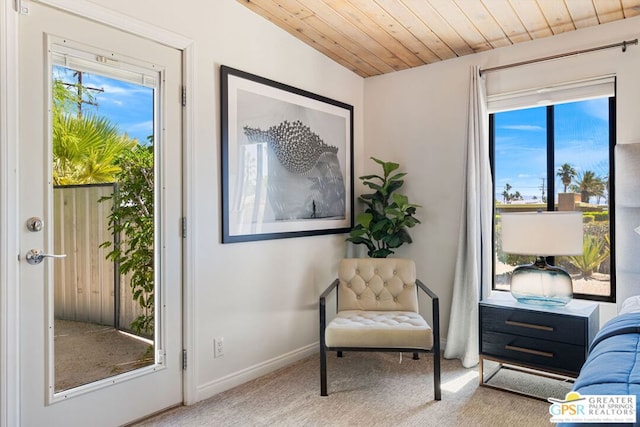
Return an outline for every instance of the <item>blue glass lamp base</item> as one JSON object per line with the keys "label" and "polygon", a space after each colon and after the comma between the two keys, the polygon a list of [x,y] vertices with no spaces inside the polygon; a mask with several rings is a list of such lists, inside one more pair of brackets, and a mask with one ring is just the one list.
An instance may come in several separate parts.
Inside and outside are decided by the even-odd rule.
{"label": "blue glass lamp base", "polygon": [[512,272],[510,281],[511,293],[518,302],[535,305],[554,306],[563,306],[571,301],[573,288],[571,276],[564,269],[555,266],[549,265],[543,257],[538,257],[534,263],[516,267]]}

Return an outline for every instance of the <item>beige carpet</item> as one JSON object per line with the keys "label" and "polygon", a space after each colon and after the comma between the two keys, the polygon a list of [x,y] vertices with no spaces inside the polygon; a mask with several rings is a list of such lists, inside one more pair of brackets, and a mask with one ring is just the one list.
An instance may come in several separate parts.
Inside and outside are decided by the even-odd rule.
{"label": "beige carpet", "polygon": [[[419,361],[412,361],[408,353],[400,363],[399,353],[346,353],[344,358],[336,358],[333,352],[328,357],[329,397],[319,396],[319,361],[317,355],[188,407],[176,408],[134,425],[139,426],[363,426],[371,427],[402,426],[549,426],[548,402],[478,385],[477,369],[464,369],[458,360],[443,360],[442,382],[443,386],[442,401],[433,401],[432,364],[431,355],[423,355]],[[502,371],[493,380],[511,383],[514,387],[529,388],[563,399],[569,385],[532,376]]]}

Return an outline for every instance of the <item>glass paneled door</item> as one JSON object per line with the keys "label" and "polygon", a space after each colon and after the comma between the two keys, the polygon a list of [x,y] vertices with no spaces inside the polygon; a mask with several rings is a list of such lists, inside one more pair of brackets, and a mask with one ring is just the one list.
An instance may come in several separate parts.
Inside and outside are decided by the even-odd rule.
{"label": "glass paneled door", "polygon": [[20,234],[20,310],[21,416],[23,425],[119,425],[182,402],[182,356],[181,323],[182,292],[181,181],[181,51],[36,3],[20,19],[20,123],[19,166],[20,220],[25,222]]}

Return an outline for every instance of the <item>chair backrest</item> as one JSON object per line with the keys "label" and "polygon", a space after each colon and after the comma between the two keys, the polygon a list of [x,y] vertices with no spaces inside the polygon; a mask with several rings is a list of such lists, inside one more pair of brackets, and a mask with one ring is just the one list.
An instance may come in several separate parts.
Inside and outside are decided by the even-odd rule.
{"label": "chair backrest", "polygon": [[355,259],[343,259],[340,264],[338,275],[339,280],[338,293],[338,311],[351,310],[398,311],[409,311],[418,312],[415,264],[413,260],[390,258],[359,258]]}

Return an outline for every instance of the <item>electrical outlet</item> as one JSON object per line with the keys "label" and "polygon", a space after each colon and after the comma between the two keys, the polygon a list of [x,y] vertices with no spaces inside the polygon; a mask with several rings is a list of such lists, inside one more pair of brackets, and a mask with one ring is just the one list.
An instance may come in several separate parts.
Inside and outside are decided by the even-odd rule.
{"label": "electrical outlet", "polygon": [[222,337],[217,337],[219,338],[214,338],[214,358],[216,358],[220,357],[224,355],[224,338]]}

